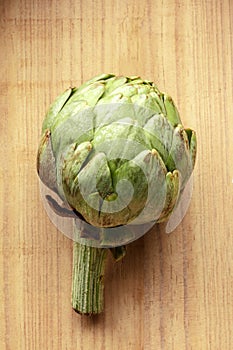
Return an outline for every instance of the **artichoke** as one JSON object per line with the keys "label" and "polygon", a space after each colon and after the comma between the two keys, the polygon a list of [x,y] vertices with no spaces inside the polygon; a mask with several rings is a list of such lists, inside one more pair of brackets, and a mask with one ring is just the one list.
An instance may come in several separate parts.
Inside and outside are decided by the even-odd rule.
{"label": "artichoke", "polygon": [[[117,261],[125,255],[125,248],[122,244],[126,236],[129,242],[135,238],[135,230],[142,231],[155,224],[167,220],[176,206],[193,170],[196,153],[196,136],[194,131],[183,127],[178,111],[170,97],[159,90],[154,83],[136,76],[127,77],[103,74],[86,82],[78,88],[70,88],[60,95],[51,106],[43,123],[41,140],[38,152],[37,167],[40,180],[59,197],[63,203],[63,215],[75,215],[84,226],[76,225],[76,239],[74,243],[74,254],[72,300],[73,309],[82,314],[100,313],[103,309],[103,278],[107,246]],[[51,201],[55,211],[57,204]],[[99,242],[95,247],[94,241]]]}

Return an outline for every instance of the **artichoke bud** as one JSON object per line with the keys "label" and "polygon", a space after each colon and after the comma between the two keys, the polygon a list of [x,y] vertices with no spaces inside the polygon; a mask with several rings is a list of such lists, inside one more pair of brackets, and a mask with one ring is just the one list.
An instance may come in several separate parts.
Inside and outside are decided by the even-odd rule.
{"label": "artichoke bud", "polygon": [[83,217],[86,222],[98,227],[112,227],[129,224],[143,224],[149,222],[160,222],[166,220],[173,210],[192,173],[196,155],[196,136],[193,130],[183,128],[178,111],[173,101],[168,95],[161,93],[152,82],[143,80],[139,77],[117,77],[112,74],[103,74],[85,83],[78,88],[72,88],[67,90],[57,98],[50,108],[43,124],[43,133],[38,153],[38,170],[41,180],[51,189],[58,193],[62,200],[66,202]]}

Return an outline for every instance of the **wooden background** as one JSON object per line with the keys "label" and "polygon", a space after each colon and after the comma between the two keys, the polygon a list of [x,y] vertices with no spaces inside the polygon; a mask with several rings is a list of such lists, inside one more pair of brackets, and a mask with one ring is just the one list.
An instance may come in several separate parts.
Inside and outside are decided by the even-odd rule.
{"label": "wooden background", "polygon": [[[0,126],[1,157],[0,184],[1,197],[0,294],[0,348],[10,350],[59,349],[108,350],[151,350],[158,349],[231,350],[233,345],[233,120],[233,57],[233,0],[140,0],[91,0],[82,1],[62,0],[0,0],[1,33],[0,38]],[[170,93],[176,102],[185,125],[196,129],[198,137],[198,157],[195,170],[193,198],[188,213],[180,226],[169,236],[160,229],[155,229],[129,246],[127,255],[122,263],[114,264],[109,256],[105,285],[105,312],[98,317],[90,318],[80,316],[72,311],[70,301],[72,262],[72,242],[56,230],[46,215],[40,199],[36,169],[36,152],[43,118],[49,105],[58,94],[71,85],[78,85],[83,81],[102,72],[112,72],[125,75],[136,74],[155,81],[161,89]]]}

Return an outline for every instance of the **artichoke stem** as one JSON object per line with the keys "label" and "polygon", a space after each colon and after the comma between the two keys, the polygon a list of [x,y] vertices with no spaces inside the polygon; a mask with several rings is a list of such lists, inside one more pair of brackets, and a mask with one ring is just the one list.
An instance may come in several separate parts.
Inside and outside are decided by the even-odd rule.
{"label": "artichoke stem", "polygon": [[104,272],[105,264],[107,253],[107,249],[103,248],[96,248],[84,245],[74,242],[73,251],[73,266],[72,289],[72,306],[75,311],[80,314],[88,315],[101,313],[103,311],[104,303]]}

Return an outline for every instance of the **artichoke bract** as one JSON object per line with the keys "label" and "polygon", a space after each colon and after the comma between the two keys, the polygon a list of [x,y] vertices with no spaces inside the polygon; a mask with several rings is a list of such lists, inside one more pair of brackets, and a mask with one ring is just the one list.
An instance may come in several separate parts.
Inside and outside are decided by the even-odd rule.
{"label": "artichoke bract", "polygon": [[[60,95],[51,106],[43,123],[41,141],[39,146],[37,163],[38,173],[42,182],[60,198],[67,213],[72,212],[76,218],[76,238],[74,256],[73,289],[72,303],[75,310],[83,314],[99,313],[103,308],[102,294],[103,290],[103,278],[106,249],[99,246],[109,247],[117,260],[126,254],[122,242],[127,243],[139,237],[133,233],[141,231],[143,235],[154,224],[167,220],[177,205],[193,170],[196,154],[196,136],[194,131],[183,127],[178,111],[171,97],[161,92],[154,83],[136,76],[127,77],[103,74],[86,82],[78,88],[70,88]],[[89,285],[82,289],[83,281],[89,275]],[[95,273],[88,268],[90,261],[96,268]],[[102,243],[95,246],[95,241]]]}

